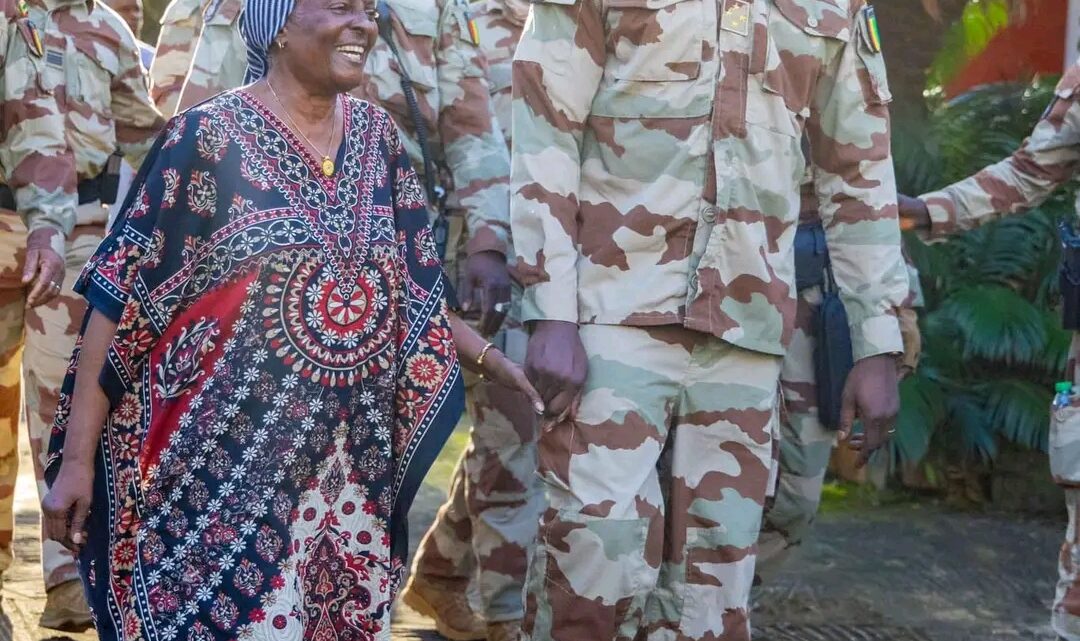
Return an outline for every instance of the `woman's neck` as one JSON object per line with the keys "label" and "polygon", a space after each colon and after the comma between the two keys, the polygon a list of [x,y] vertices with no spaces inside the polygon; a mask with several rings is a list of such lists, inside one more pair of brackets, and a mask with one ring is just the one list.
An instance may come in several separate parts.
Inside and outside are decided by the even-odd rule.
{"label": "woman's neck", "polygon": [[284,72],[276,72],[272,66],[265,79],[272,93],[298,124],[317,127],[324,124],[333,117],[336,108],[337,94],[314,91],[303,85],[294,75]]}

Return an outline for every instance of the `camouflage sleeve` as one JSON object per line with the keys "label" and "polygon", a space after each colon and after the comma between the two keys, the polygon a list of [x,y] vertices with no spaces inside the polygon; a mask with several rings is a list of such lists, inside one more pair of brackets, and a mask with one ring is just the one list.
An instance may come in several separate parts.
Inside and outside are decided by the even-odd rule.
{"label": "camouflage sleeve", "polygon": [[513,66],[513,163],[511,209],[518,274],[525,286],[521,320],[545,320],[578,321],[577,237],[578,197],[581,173],[581,148],[584,126],[604,68],[604,22],[600,0],[553,0],[535,4],[519,44]]}
{"label": "camouflage sleeve", "polygon": [[153,100],[163,114],[170,117],[176,113],[179,99],[191,65],[196,41],[202,28],[203,0],[172,0],[166,8],[161,21],[161,26],[154,59],[150,69]]}
{"label": "camouflage sleeve", "polygon": [[1065,75],[1057,87],[1054,101],[1022,146],[1009,157],[941,190],[921,196],[928,208],[932,222],[931,234],[938,237],[984,224],[1003,214],[1010,214],[1036,206],[1048,197],[1054,190],[1073,176],[1080,166],[1080,67],[1075,65]]}
{"label": "camouflage sleeve", "polygon": [[[19,211],[28,229],[52,228],[60,232],[54,237],[53,248],[63,253],[63,238],[69,234],[75,225],[77,201],[77,180],[75,158],[65,135],[65,114],[56,98],[57,93],[42,91],[41,83],[31,80],[37,76],[44,61],[31,55],[12,24],[4,24],[5,43],[0,53],[12,54],[0,67],[0,80],[3,94],[0,109],[3,131],[0,135],[0,165],[4,168],[8,185],[12,189]],[[46,38],[58,37],[47,33]]]}
{"label": "camouflage sleeve", "polygon": [[454,187],[452,197],[456,207],[464,210],[468,235],[467,254],[490,250],[508,254],[510,249],[509,190],[510,161],[504,138],[495,121],[484,57],[469,25],[468,4],[466,0],[448,0],[440,18],[436,59],[440,97],[439,131]]}
{"label": "camouflage sleeve", "polygon": [[[860,14],[856,13],[850,39],[822,69],[808,126],[812,162],[816,165],[815,182],[835,278],[849,318],[853,351],[856,360],[887,353],[900,353],[904,349],[895,313],[909,293],[909,278],[902,255],[894,175],[890,149],[889,94],[883,58],[873,45]],[[862,2],[853,3],[861,10]]]}
{"label": "camouflage sleeve", "polygon": [[117,51],[118,61],[118,73],[113,79],[111,90],[111,106],[115,123],[117,144],[129,163],[135,168],[139,168],[165,121],[150,98],[147,77],[142,65],[138,47],[130,31],[122,33],[120,46]]}
{"label": "camouflage sleeve", "polygon": [[241,86],[246,72],[246,47],[239,30],[238,20],[243,7],[243,0],[221,0],[212,15],[207,16],[195,46],[188,76],[184,83],[177,106],[178,111],[182,111],[202,102],[219,93]]}

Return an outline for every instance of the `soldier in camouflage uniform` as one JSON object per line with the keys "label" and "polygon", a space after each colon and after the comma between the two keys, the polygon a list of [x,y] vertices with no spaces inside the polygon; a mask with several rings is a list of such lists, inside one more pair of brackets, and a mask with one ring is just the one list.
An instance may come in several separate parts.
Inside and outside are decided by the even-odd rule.
{"label": "soldier in camouflage uniform", "polygon": [[151,86],[151,95],[160,112],[167,117],[175,116],[182,89],[190,69],[195,47],[203,25],[203,15],[212,0],[171,0],[163,13],[153,61],[149,69]]}
{"label": "soldier in camouflage uniform", "polygon": [[[394,38],[413,86],[435,165],[449,196],[450,238],[444,266],[467,310],[480,312],[479,328],[487,335],[498,330],[510,309],[511,285],[505,257],[510,253],[509,220],[509,156],[492,108],[486,63],[475,35],[471,10],[466,0],[389,0]],[[484,492],[493,504],[487,507],[504,518],[518,506],[523,492],[513,474],[502,474],[499,469],[519,469],[530,454],[526,443],[534,423],[528,403],[515,393],[469,380],[469,407],[478,435],[493,435],[485,450],[501,453],[484,461]],[[220,0],[207,9],[205,21],[177,107],[182,110],[210,96],[241,84],[246,58],[238,22],[243,0]],[[452,639],[483,639],[487,634],[486,625],[471,611],[456,567],[440,571],[439,555],[445,555],[437,542],[425,543],[432,563],[404,588],[401,600],[435,619],[439,632]],[[403,143],[415,168],[422,172],[424,164],[413,121],[401,85],[401,65],[381,36],[367,57],[367,78],[352,94],[375,102],[389,111],[404,134]],[[513,567],[525,565],[523,545],[512,527],[497,534],[510,542],[506,556],[494,548],[495,559],[509,563],[488,576],[521,572]],[[494,337],[513,356],[512,338]],[[491,590],[506,592],[494,584]]]}
{"label": "soldier in camouflage uniform", "polygon": [[[73,281],[104,235],[107,212],[100,201],[101,177],[110,155],[118,149],[137,167],[163,122],[149,99],[147,82],[135,38],[120,16],[104,4],[73,0],[31,0],[27,16],[44,39],[39,56],[25,39],[15,40],[9,54],[20,64],[5,74],[5,86],[39,87],[50,95],[67,97],[61,113],[46,113],[25,125],[39,132],[64,131],[74,159],[79,205],[52,224],[63,232],[67,242],[58,245],[68,268],[55,300],[27,310],[25,289],[17,277],[17,261],[28,244],[27,229],[16,216],[4,216],[0,223],[0,255],[14,262],[3,265],[0,335],[4,352],[11,355],[3,367],[5,380],[18,380],[20,348],[30,442],[40,494],[47,492],[42,479],[43,445],[47,440],[60,388],[86,304],[72,289]],[[42,561],[48,600],[41,625],[54,628],[82,627],[91,623],[73,559],[58,543],[47,541],[43,545]],[[18,453],[14,436],[3,432],[10,440],[0,444],[0,485],[15,485]],[[6,419],[17,422],[17,385],[11,398],[0,401],[0,405],[11,412]],[[29,217],[31,232],[42,224]],[[10,563],[10,545],[3,554]]]}
{"label": "soldier in camouflage uniform", "polygon": [[794,333],[796,302],[791,249],[799,211],[798,188],[804,165],[800,137],[809,135],[820,209],[836,278],[851,324],[855,369],[848,380],[843,425],[861,416],[866,432],[861,459],[886,443],[898,405],[895,357],[903,348],[895,312],[909,291],[900,246],[889,143],[888,90],[874,19],[861,0],[541,0],[534,4],[514,61],[512,216],[518,273],[524,278],[523,320],[532,324],[526,368],[556,422],[540,436],[538,459],[549,497],[527,583],[525,638],[561,640],[665,640],[748,639],[747,600],[754,573],[754,552],[769,478],[781,358]]}
{"label": "soldier in camouflage uniform", "polygon": [[[819,417],[815,353],[817,346],[816,313],[822,297],[822,287],[814,285],[799,290],[792,340],[784,357],[780,376],[783,410],[780,414],[780,438],[778,450],[778,480],[774,497],[766,505],[758,545],[757,576],[767,581],[778,570],[794,547],[800,544],[815,520],[831,453],[837,441],[837,431],[824,425]],[[905,353],[897,362],[899,376],[901,380],[915,371],[922,347],[915,309],[923,305],[917,270],[908,261],[909,294],[897,311]],[[808,167],[800,193],[800,229],[821,224],[812,167]],[[800,276],[799,281],[822,282],[824,274]]]}
{"label": "soldier in camouflage uniform", "polygon": [[[1054,100],[1023,145],[1009,157],[941,190],[913,198],[901,197],[901,215],[907,225],[929,230],[931,236],[940,237],[959,231],[971,229],[1004,215],[1022,212],[1043,202],[1054,190],[1080,173],[1080,65],[1074,65],[1066,72],[1056,88]],[[1065,489],[1069,523],[1059,558],[1059,580],[1052,615],[1052,625],[1057,634],[1069,641],[1080,641],[1080,498],[1080,483],[1058,479]],[[1076,362],[1080,353],[1080,334],[1074,334],[1068,372],[1073,375],[1073,382],[1080,383]]]}
{"label": "soldier in camouflage uniform", "polygon": [[37,315],[35,308],[54,299],[64,279],[64,240],[74,219],[77,202],[75,161],[64,135],[64,115],[56,95],[31,80],[37,67],[28,52],[42,52],[48,36],[42,36],[42,49],[38,49],[29,26],[28,11],[13,0],[3,2],[0,35],[0,582],[13,561],[12,546],[14,521],[13,506],[18,459],[16,455],[21,404],[22,374],[20,364],[26,315]]}
{"label": "soldier in camouflage uniform", "polygon": [[[517,641],[524,610],[522,595],[529,551],[535,539],[538,519],[544,505],[543,489],[536,474],[535,417],[524,402],[491,383],[483,382],[472,388],[470,398],[474,425],[469,443],[454,472],[450,494],[417,551],[412,571],[414,578],[464,592],[473,576],[478,580],[482,616],[488,624],[487,641]],[[509,145],[510,139],[511,63],[530,5],[524,0],[489,0],[472,4],[470,9],[489,68],[490,89],[496,116]],[[500,333],[493,340],[514,362],[523,363],[527,336],[518,319],[520,288],[515,287],[512,310]]]}

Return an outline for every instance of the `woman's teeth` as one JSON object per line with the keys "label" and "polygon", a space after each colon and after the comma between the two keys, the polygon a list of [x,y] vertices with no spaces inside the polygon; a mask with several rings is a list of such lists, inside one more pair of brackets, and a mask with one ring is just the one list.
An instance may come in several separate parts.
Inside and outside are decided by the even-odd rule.
{"label": "woman's teeth", "polygon": [[343,45],[337,47],[337,50],[345,55],[358,61],[362,60],[366,51],[365,47],[358,45]]}

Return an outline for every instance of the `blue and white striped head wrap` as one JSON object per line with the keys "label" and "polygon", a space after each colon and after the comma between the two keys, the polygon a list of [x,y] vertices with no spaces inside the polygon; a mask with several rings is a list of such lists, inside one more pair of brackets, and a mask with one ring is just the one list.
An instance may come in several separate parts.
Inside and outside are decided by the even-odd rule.
{"label": "blue and white striped head wrap", "polygon": [[264,78],[268,70],[269,53],[275,38],[284,26],[289,16],[295,8],[296,0],[248,0],[240,21],[240,31],[247,48],[248,67],[245,78],[245,85]]}

